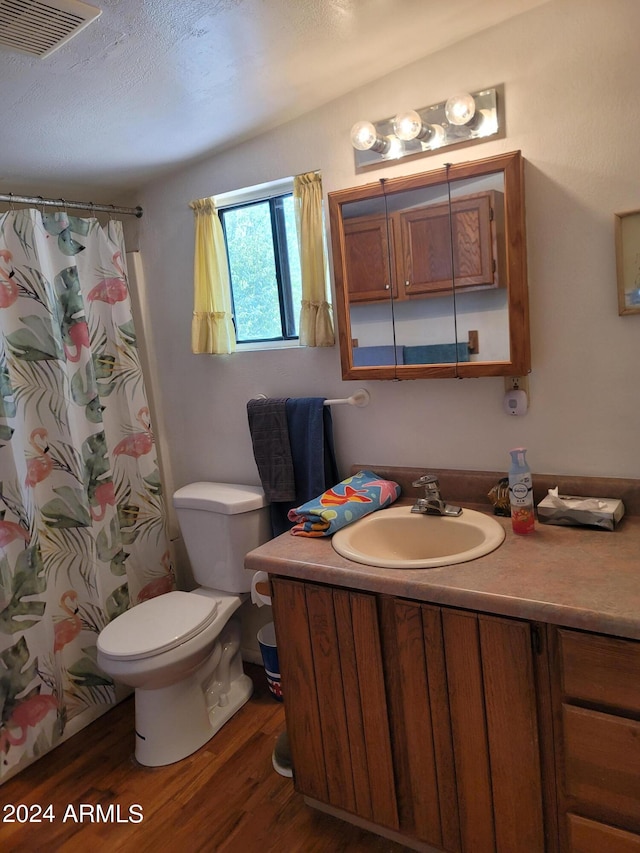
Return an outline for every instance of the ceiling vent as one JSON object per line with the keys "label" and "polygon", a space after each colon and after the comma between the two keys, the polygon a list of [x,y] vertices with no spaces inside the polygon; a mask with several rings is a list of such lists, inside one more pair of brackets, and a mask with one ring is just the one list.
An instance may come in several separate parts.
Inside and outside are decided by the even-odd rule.
{"label": "ceiling vent", "polygon": [[52,0],[45,2],[38,0],[0,0],[0,45],[34,56],[45,58],[77,34],[101,14],[101,10],[79,0]]}

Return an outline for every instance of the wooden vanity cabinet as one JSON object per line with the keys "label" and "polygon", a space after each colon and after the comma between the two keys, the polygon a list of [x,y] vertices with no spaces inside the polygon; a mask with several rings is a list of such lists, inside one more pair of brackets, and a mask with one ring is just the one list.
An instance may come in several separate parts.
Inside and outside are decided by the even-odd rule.
{"label": "wooden vanity cabinet", "polygon": [[533,635],[537,628],[525,622],[278,577],[272,579],[272,600],[296,789],[307,797],[439,850],[467,853],[541,853],[545,848],[543,796]]}
{"label": "wooden vanity cabinet", "polygon": [[640,642],[554,627],[551,632],[554,708],[557,736],[556,753],[560,833],[563,850],[580,853],[640,853]]}

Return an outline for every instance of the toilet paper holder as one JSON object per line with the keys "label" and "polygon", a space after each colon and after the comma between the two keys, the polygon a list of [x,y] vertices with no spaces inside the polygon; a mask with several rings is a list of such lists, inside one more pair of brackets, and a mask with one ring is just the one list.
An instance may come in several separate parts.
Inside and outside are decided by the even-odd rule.
{"label": "toilet paper holder", "polygon": [[269,576],[266,572],[259,571],[253,575],[251,587],[251,597],[252,603],[260,607],[264,605],[271,605],[271,601],[272,591]]}

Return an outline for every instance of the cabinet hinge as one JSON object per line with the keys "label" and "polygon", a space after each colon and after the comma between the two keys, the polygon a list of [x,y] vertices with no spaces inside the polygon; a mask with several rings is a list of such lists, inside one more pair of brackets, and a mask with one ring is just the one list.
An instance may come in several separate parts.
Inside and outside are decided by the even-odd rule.
{"label": "cabinet hinge", "polygon": [[536,625],[531,625],[531,640],[533,652],[537,655],[541,655],[543,651],[543,647],[542,634],[540,628]]}
{"label": "cabinet hinge", "polygon": [[492,258],[492,272],[495,273],[497,268],[497,265],[495,257],[493,260]]}
{"label": "cabinet hinge", "polygon": [[494,220],[494,208],[492,207],[490,207],[489,214],[489,220],[492,221]]}

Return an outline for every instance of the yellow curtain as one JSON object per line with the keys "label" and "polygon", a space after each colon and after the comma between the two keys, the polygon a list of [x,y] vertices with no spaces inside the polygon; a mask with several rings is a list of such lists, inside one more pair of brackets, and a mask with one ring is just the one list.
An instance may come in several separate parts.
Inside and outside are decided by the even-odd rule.
{"label": "yellow curtain", "polygon": [[190,207],[194,210],[195,220],[194,295],[194,307],[192,323],[192,352],[197,353],[208,353],[215,354],[230,353],[236,351],[236,340],[232,317],[230,287],[224,239],[221,225],[212,198],[206,198],[191,202]]}
{"label": "yellow curtain", "polygon": [[310,347],[323,346],[333,346],[335,341],[331,306],[327,300],[327,265],[325,249],[322,210],[322,187],[321,178],[318,173],[312,172],[295,176],[293,194],[300,255],[302,283],[302,302],[299,333],[301,345]]}

